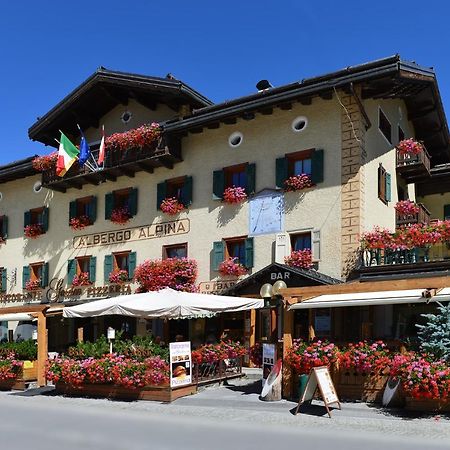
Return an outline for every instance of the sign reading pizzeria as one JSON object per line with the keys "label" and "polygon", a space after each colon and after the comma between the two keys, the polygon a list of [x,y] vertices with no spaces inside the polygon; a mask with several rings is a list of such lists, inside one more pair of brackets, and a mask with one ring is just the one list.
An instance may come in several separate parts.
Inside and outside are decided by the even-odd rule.
{"label": "sign reading pizzeria", "polygon": [[116,244],[121,244],[125,242],[152,239],[188,233],[190,230],[190,223],[189,219],[185,218],[179,220],[167,222],[155,223],[149,225],[138,227],[118,230],[73,237],[73,246],[75,249]]}

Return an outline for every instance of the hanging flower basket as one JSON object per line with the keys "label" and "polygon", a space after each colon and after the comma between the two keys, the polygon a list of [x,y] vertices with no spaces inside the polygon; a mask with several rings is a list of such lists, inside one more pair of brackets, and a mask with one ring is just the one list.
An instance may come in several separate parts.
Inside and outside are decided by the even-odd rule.
{"label": "hanging flower basket", "polygon": [[39,172],[43,172],[48,170],[53,169],[56,167],[58,156],[58,152],[55,151],[48,155],[40,156],[37,157],[33,159],[32,164],[33,168]]}
{"label": "hanging flower basket", "polygon": [[84,215],[81,216],[72,218],[69,223],[70,227],[74,230],[81,230],[90,225],[90,220],[88,216]]}
{"label": "hanging flower basket", "polygon": [[285,264],[289,266],[307,269],[311,268],[313,266],[312,259],[312,255],[311,250],[307,249],[304,250],[292,251],[290,255],[285,258]]}
{"label": "hanging flower basket", "polygon": [[246,268],[240,263],[239,262],[237,257],[230,257],[232,258],[228,258],[219,264],[219,272],[223,275],[229,275],[238,276],[246,274],[248,272],[247,268]]}
{"label": "hanging flower basket", "polygon": [[284,190],[287,192],[290,192],[302,190],[309,187],[313,186],[311,179],[308,175],[304,174],[300,174],[300,175],[293,176],[288,178],[285,182],[285,186]]}
{"label": "hanging flower basket", "polygon": [[25,289],[28,291],[33,291],[41,288],[41,280],[39,277],[38,279],[30,280],[27,281],[25,285]]}
{"label": "hanging flower basket", "polygon": [[121,269],[117,269],[112,271],[109,275],[109,282],[113,284],[122,284],[129,280],[129,275],[127,270]]}
{"label": "hanging flower basket", "polygon": [[131,217],[128,208],[124,207],[119,207],[121,208],[116,208],[112,210],[111,217],[111,222],[122,225],[128,223]]}
{"label": "hanging flower basket", "polygon": [[105,146],[107,150],[116,150],[125,151],[134,148],[143,148],[151,145],[154,141],[158,139],[161,134],[161,128],[159,124],[154,122],[150,124],[146,124],[134,129],[121,133],[115,133],[109,136],[105,140]]}
{"label": "hanging flower basket", "polygon": [[184,205],[178,201],[178,199],[174,197],[170,197],[172,198],[166,198],[161,202],[160,207],[161,211],[166,214],[171,215],[175,215],[185,209]]}
{"label": "hanging flower basket", "polygon": [[412,216],[418,214],[420,210],[419,206],[413,202],[409,200],[404,200],[396,203],[395,208],[396,212],[401,215],[408,216]]}
{"label": "hanging flower basket", "polygon": [[244,188],[240,187],[233,186],[231,187],[226,188],[223,194],[223,200],[225,203],[232,204],[238,204],[246,200],[247,199],[247,195]]}
{"label": "hanging flower basket", "polygon": [[74,276],[72,283],[72,286],[84,286],[91,285],[90,277],[88,272],[82,272],[78,275]]}
{"label": "hanging flower basket", "polygon": [[24,233],[25,237],[33,239],[39,238],[38,237],[44,233],[42,224],[31,224],[24,227]]}
{"label": "hanging flower basket", "polygon": [[414,156],[419,154],[423,152],[424,151],[424,147],[422,143],[411,138],[404,140],[400,141],[396,148],[397,148],[400,154],[403,155],[407,155]]}

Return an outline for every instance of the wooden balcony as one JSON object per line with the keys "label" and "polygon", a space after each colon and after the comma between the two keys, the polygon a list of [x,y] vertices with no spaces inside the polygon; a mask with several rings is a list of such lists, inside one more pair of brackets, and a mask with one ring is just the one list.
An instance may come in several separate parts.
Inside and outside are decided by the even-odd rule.
{"label": "wooden balcony", "polygon": [[416,276],[433,273],[437,275],[439,273],[449,274],[450,268],[450,245],[441,243],[423,247],[419,247],[407,250],[392,250],[388,249],[366,250],[362,253],[361,264],[358,271],[361,279],[382,279],[385,277],[389,277],[401,278],[411,276]]}
{"label": "wooden balcony", "polygon": [[416,205],[420,208],[419,213],[415,214],[407,215],[396,212],[396,227],[398,228],[402,226],[421,223],[421,224],[428,225],[430,222],[430,213],[427,209],[423,204],[420,203]]}
{"label": "wooden balcony", "polygon": [[[170,139],[170,143],[166,137],[164,146],[155,146],[140,148],[132,148],[125,151],[117,150],[107,151],[105,157],[104,168],[93,171],[86,165],[82,168],[75,162],[67,173],[62,177],[57,176],[54,169],[43,172],[42,179],[43,186],[56,191],[63,192],[70,188],[82,189],[83,185],[89,184],[96,185],[108,180],[114,181],[121,176],[134,177],[136,172],[144,171],[152,174],[156,167],[165,167],[172,170],[174,163],[181,162],[181,145],[179,139]],[[94,150],[92,154],[96,161],[98,158],[98,150]]]}
{"label": "wooden balcony", "polygon": [[425,177],[430,176],[430,157],[426,150],[416,155],[403,155],[397,149],[396,154],[396,167],[397,173],[403,177],[407,183],[414,182]]}

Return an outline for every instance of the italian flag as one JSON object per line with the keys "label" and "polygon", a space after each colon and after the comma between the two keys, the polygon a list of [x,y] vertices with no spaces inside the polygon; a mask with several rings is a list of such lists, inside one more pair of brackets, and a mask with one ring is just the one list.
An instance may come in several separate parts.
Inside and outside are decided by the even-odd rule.
{"label": "italian flag", "polygon": [[61,132],[61,135],[59,143],[58,157],[56,169],[56,174],[62,178],[76,160],[79,153],[79,149]]}

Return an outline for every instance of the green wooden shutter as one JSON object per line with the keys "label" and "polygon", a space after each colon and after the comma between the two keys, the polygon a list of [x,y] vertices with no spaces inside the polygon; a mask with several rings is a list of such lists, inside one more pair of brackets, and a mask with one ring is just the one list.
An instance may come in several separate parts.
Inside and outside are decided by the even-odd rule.
{"label": "green wooden shutter", "polygon": [[5,239],[7,239],[8,235],[8,216],[4,215],[2,218],[2,237]]}
{"label": "green wooden shutter", "polygon": [[5,267],[1,272],[1,292],[6,292],[7,290],[7,270]]}
{"label": "green wooden shutter", "polygon": [[49,227],[49,209],[48,207],[44,207],[42,214],[42,226],[44,233],[48,231]]}
{"label": "green wooden shutter", "polygon": [[76,200],[69,202],[69,223],[70,221],[70,220],[77,217],[77,204]]}
{"label": "green wooden shutter", "polygon": [[42,267],[41,283],[41,287],[44,288],[47,286],[48,286],[49,278],[49,263],[44,263]]}
{"label": "green wooden shutter", "polygon": [[91,283],[95,283],[96,279],[96,257],[92,256],[90,257],[89,266],[89,280]]}
{"label": "green wooden shutter", "polygon": [[69,260],[68,261],[68,274],[67,281],[68,285],[71,285],[76,274],[76,269],[77,265],[76,263],[76,259],[71,259]]}
{"label": "green wooden shutter", "polygon": [[254,240],[252,236],[251,238],[247,238],[245,241],[245,262],[244,266],[248,268],[252,268],[254,265]]}
{"label": "green wooden shutter", "polygon": [[222,241],[217,241],[213,243],[213,269],[214,271],[218,271],[220,263],[223,262],[225,253],[225,243]]}
{"label": "green wooden shutter", "polygon": [[97,197],[93,195],[88,205],[88,216],[91,224],[95,223],[95,222],[97,218]]}
{"label": "green wooden shutter", "polygon": [[192,197],[193,183],[192,176],[186,176],[185,179],[182,189],[181,194],[181,201],[185,207],[188,207],[192,202]]}
{"label": "green wooden shutter", "polygon": [[128,256],[128,273],[130,281],[132,278],[133,280],[135,270],[136,268],[136,252],[130,252]]}
{"label": "green wooden shutter", "polygon": [[255,193],[256,181],[255,176],[256,178],[256,164],[252,163],[253,164],[247,164],[246,167],[246,191],[247,195],[250,195]]}
{"label": "green wooden shutter", "polygon": [[386,186],[385,193],[385,198],[386,202],[390,202],[391,200],[391,175],[388,173],[386,173],[385,176],[385,188]]}
{"label": "green wooden shutter", "polygon": [[162,202],[166,197],[167,195],[167,182],[165,181],[157,184],[157,210],[159,210]]}
{"label": "green wooden shutter", "polygon": [[22,286],[24,290],[26,286],[26,284],[30,278],[30,267],[28,266],[23,266],[22,279]]}
{"label": "green wooden shutter", "polygon": [[213,171],[213,199],[216,200],[222,200],[223,196],[223,193],[225,189],[225,174],[223,170]]}
{"label": "green wooden shutter", "polygon": [[285,180],[288,178],[288,160],[285,156],[281,158],[277,158],[276,161],[276,187],[282,190],[285,186],[284,185]]}
{"label": "green wooden shutter", "polygon": [[311,160],[311,180],[315,185],[324,181],[324,150],[315,150],[312,155]]}
{"label": "green wooden shutter", "polygon": [[443,215],[444,220],[450,220],[450,204],[446,204],[448,205],[444,205],[444,217]]}
{"label": "green wooden shutter", "polygon": [[104,264],[104,281],[105,283],[109,283],[109,276],[113,269],[113,255],[105,255]]}
{"label": "green wooden shutter", "polygon": [[25,211],[24,214],[24,227],[25,227],[31,224],[31,212],[29,211]]}
{"label": "green wooden shutter", "polygon": [[138,188],[134,188],[130,190],[128,205],[129,203],[129,211],[132,216],[136,216],[137,215],[138,207]]}
{"label": "green wooden shutter", "polygon": [[107,193],[105,196],[105,220],[109,220],[111,219],[111,215],[114,207],[114,197],[113,193]]}

